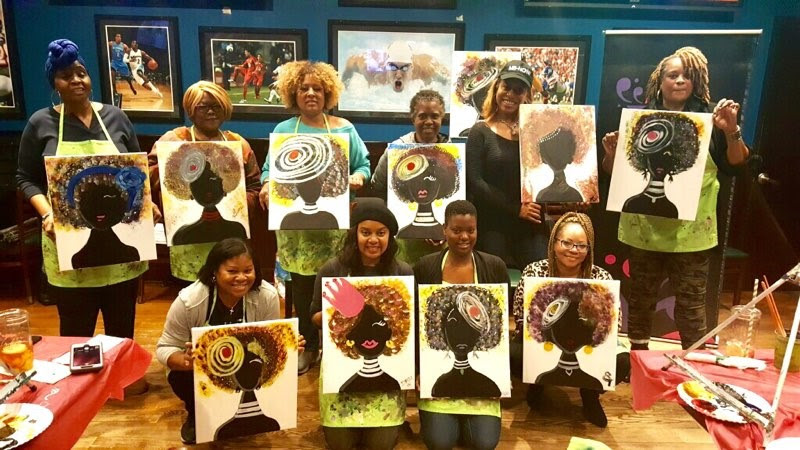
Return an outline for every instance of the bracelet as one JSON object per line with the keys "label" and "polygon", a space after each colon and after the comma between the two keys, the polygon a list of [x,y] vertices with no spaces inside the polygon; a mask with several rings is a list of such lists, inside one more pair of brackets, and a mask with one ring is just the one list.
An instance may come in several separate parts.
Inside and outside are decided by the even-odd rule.
{"label": "bracelet", "polygon": [[43,215],[41,216],[41,220],[43,221],[52,215],[52,211],[53,210],[49,211]]}
{"label": "bracelet", "polygon": [[736,131],[731,133],[727,134],[727,136],[736,141],[740,140],[742,139],[742,135],[740,126],[737,125],[737,127]]}

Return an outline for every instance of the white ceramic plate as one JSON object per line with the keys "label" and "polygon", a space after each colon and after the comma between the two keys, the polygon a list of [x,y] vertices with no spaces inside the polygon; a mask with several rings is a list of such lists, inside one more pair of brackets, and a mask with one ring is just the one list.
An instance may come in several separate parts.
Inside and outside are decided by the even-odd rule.
{"label": "white ceramic plate", "polygon": [[0,404],[0,420],[14,428],[15,432],[4,439],[0,439],[0,449],[4,450],[15,448],[24,444],[35,438],[51,424],[53,420],[53,413],[48,409],[40,405],[25,403]]}
{"label": "white ceramic plate", "polygon": [[[707,416],[723,421],[742,424],[747,422],[739,413],[736,409],[731,406],[720,401],[716,398],[709,400],[705,400],[710,408],[705,408],[699,405],[698,399],[691,397],[686,391],[684,387],[686,381],[677,387],[677,391],[682,401],[693,409]],[[741,395],[749,403],[761,409],[763,413],[771,412],[771,405],[761,396],[749,390],[733,385],[728,384],[732,389]]]}

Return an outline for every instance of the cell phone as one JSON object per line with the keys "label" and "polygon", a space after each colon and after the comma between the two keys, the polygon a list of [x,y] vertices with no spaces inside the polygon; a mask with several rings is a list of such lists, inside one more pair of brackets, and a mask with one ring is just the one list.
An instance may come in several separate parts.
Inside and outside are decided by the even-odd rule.
{"label": "cell phone", "polygon": [[86,344],[76,344],[72,345],[70,355],[70,372],[75,373],[91,372],[101,370],[103,366],[103,355],[101,343],[95,344]]}

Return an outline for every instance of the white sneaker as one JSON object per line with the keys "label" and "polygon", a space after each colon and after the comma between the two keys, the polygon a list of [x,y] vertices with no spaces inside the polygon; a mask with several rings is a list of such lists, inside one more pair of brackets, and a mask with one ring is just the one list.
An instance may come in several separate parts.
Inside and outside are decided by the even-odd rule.
{"label": "white sneaker", "polygon": [[246,99],[242,99],[238,102],[241,104],[247,103],[247,100]]}

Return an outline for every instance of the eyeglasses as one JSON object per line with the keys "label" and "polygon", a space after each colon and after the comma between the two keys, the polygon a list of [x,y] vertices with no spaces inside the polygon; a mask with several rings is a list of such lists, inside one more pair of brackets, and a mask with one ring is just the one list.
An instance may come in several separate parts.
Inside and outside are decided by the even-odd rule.
{"label": "eyeglasses", "polygon": [[389,63],[388,62],[387,67],[389,71],[401,71],[406,72],[411,69],[411,64],[407,64],[399,65],[393,63]]}
{"label": "eyeglasses", "polygon": [[575,250],[581,253],[587,252],[590,247],[588,244],[584,244],[574,243],[570,241],[566,240],[558,240],[563,249],[568,250]]}
{"label": "eyeglasses", "polygon": [[206,113],[209,111],[213,111],[216,113],[220,113],[222,110],[222,106],[218,104],[209,105],[205,104],[198,104],[195,108],[196,112]]}

